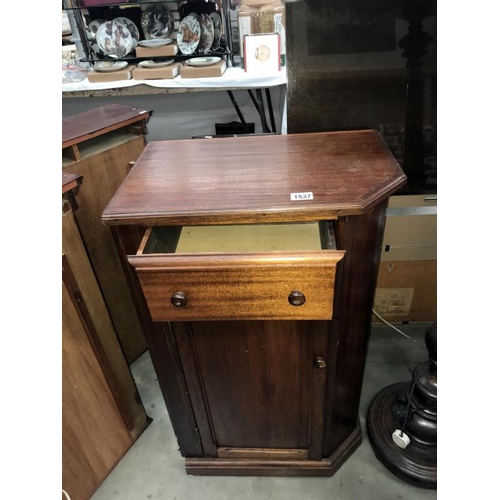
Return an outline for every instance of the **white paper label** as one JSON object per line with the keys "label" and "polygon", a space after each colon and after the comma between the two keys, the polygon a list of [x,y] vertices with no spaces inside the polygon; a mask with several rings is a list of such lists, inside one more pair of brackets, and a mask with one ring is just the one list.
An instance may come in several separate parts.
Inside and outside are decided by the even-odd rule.
{"label": "white paper label", "polygon": [[290,196],[291,200],[294,201],[312,200],[314,199],[313,194],[312,192],[303,192],[301,193],[291,193]]}
{"label": "white paper label", "polygon": [[377,288],[376,291],[373,308],[381,315],[387,314],[388,315],[406,315],[410,313],[414,292],[414,288]]}

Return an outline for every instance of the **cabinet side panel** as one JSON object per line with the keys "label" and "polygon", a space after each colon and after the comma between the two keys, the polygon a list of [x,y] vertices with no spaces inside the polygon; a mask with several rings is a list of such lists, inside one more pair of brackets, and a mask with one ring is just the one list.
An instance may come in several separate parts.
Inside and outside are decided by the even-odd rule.
{"label": "cabinet side panel", "polygon": [[130,363],[146,350],[146,344],[135,308],[118,258],[109,227],[104,226],[101,221],[101,214],[129,172],[129,162],[137,160],[145,145],[144,137],[140,136],[129,140],[117,146],[68,165],[65,169],[83,175],[83,181],[76,196],[78,208],[74,213],[91,262],[127,361]]}
{"label": "cabinet side panel", "polygon": [[62,252],[66,257],[93,324],[96,337],[96,344],[102,346],[103,360],[109,366],[114,383],[110,385],[116,398],[120,401],[119,407],[125,411],[124,416],[131,424],[130,429],[136,436],[147,426],[147,417],[142,403],[115,331],[87,254],[71,210],[62,217]]}
{"label": "cabinet side panel", "polygon": [[337,274],[336,300],[334,305],[333,336],[336,342],[330,342],[329,359],[335,358],[334,373],[328,372],[327,395],[328,405],[325,426],[325,439],[322,456],[330,456],[348,437],[356,427],[358,418],[358,410],[371,324],[371,310],[374,298],[385,223],[385,211],[387,204],[386,200],[363,215],[341,218],[335,223],[337,248],[347,251]]}
{"label": "cabinet side panel", "polygon": [[62,472],[63,488],[76,500],[88,499],[129,448],[133,441],[121,417],[113,396],[90,343],[86,327],[76,309],[69,290],[63,281],[62,294],[62,370],[64,374],[62,381]]}

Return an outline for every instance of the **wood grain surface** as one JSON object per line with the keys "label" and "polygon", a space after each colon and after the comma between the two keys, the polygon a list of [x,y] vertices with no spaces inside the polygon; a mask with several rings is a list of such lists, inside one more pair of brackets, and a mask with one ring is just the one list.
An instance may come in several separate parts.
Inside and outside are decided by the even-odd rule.
{"label": "wood grain surface", "polygon": [[[128,277],[139,307],[160,382],[186,461],[187,474],[331,476],[361,442],[358,410],[385,219],[386,199],[407,181],[404,174],[377,132],[367,130],[279,136],[246,137],[149,143],[102,215],[103,222],[112,226],[123,262],[130,261]],[[238,253],[162,253],[162,237],[169,243],[164,251],[174,252],[181,227],[319,221],[322,250]],[[311,285],[313,300],[333,300],[324,319],[316,312],[297,321],[284,315],[274,301],[295,279],[299,289]],[[139,246],[137,235],[145,232],[145,226],[166,226],[150,242],[141,245],[142,254],[135,255]],[[183,291],[188,304],[177,309],[169,303],[172,294]],[[313,199],[292,202],[290,193],[313,192]],[[196,293],[205,299],[200,316],[194,308]],[[304,306],[288,306],[299,311],[312,300],[308,290]],[[160,321],[164,336],[160,338],[153,318]],[[173,310],[184,311],[184,316],[174,316]],[[331,260],[339,251],[344,258]],[[335,250],[328,244],[335,239]]]}
{"label": "wood grain surface", "polygon": [[[326,323],[313,321],[210,321],[212,322],[173,323],[174,330],[190,394],[202,437],[205,455],[218,457],[218,448],[224,448],[223,455],[231,455],[229,448],[237,448],[233,456],[241,455],[241,448],[268,448],[268,452],[260,454],[273,458],[271,451],[306,450],[315,445],[310,436],[310,430],[316,430],[317,424],[322,424],[325,380],[315,378],[317,372],[325,372],[314,367],[314,358],[319,355],[326,356]],[[322,429],[318,429],[318,439],[321,444]],[[206,454],[208,449],[212,450],[211,455]],[[321,445],[319,453],[321,459]]]}
{"label": "wood grain surface", "polygon": [[64,166],[63,171],[79,172],[84,178],[75,197],[78,206],[75,215],[84,243],[119,339],[127,360],[130,363],[146,350],[146,344],[135,307],[131,297],[110,229],[101,223],[101,213],[130,170],[129,162],[137,159],[144,148],[145,142],[144,137],[127,136],[127,140],[119,145],[108,149],[99,148],[99,153]]}
{"label": "wood grain surface", "polygon": [[242,458],[186,458],[186,470],[189,475],[234,476],[304,476],[331,477],[348,458],[361,443],[362,437],[359,423],[338,449],[330,456],[321,460],[303,460],[286,457],[271,459],[264,457],[260,459]]}
{"label": "wood grain surface", "polygon": [[62,295],[62,369],[64,374],[62,381],[62,484],[73,500],[87,500],[133,443],[133,439],[130,435],[123,421],[105,377],[90,342],[85,321],[79,312],[76,299],[63,280]]}
{"label": "wood grain surface", "polygon": [[100,289],[87,254],[72,211],[62,216],[62,251],[65,256],[74,276],[80,293],[84,301],[94,328],[93,329],[97,337],[94,342],[102,347],[102,363],[109,365],[113,380],[112,385],[118,406],[125,413],[123,416],[125,420],[130,422],[129,427],[133,435],[140,433],[147,426],[147,417],[134,382]]}
{"label": "wood grain surface", "polygon": [[[273,252],[258,254],[200,254],[140,255],[128,257],[129,262],[134,266],[139,277],[152,319],[156,321],[238,319],[331,319],[333,308],[333,291],[336,264],[344,255],[344,251],[322,250],[307,252]],[[306,296],[305,303],[299,306],[290,305],[288,298],[292,291],[298,291]],[[185,294],[188,303],[183,307],[175,307],[171,302],[171,297],[178,292]]]}
{"label": "wood grain surface", "polygon": [[147,120],[149,116],[149,112],[143,109],[117,104],[109,104],[75,115],[62,119],[62,147],[63,149],[91,138],[125,126],[134,123]]}
{"label": "wood grain surface", "polygon": [[[336,217],[362,213],[400,188],[406,181],[405,175],[376,131],[351,131],[307,134],[189,140],[149,142],[130,174],[103,212],[102,219],[109,224],[188,225],[266,222],[328,220]],[[291,193],[313,192],[313,200],[291,201]]]}

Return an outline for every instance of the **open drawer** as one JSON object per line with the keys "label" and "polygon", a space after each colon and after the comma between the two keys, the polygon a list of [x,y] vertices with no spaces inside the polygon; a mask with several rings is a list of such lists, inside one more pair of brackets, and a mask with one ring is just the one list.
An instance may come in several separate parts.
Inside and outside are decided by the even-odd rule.
{"label": "open drawer", "polygon": [[279,319],[288,320],[313,319],[324,320],[332,318],[336,266],[346,253],[335,249],[332,222],[321,221],[316,223],[217,226],[151,227],[147,229],[137,254],[128,257],[130,264],[135,268],[153,321],[206,320],[256,320]]}

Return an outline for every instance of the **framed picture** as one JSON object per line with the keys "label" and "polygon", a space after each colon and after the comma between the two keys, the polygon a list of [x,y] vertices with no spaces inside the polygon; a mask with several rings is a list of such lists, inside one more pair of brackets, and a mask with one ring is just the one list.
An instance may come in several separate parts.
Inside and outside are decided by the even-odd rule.
{"label": "framed picture", "polygon": [[270,34],[259,34],[245,35],[243,40],[244,46],[244,68],[245,72],[260,74],[267,74],[281,71],[280,36],[277,32]]}

